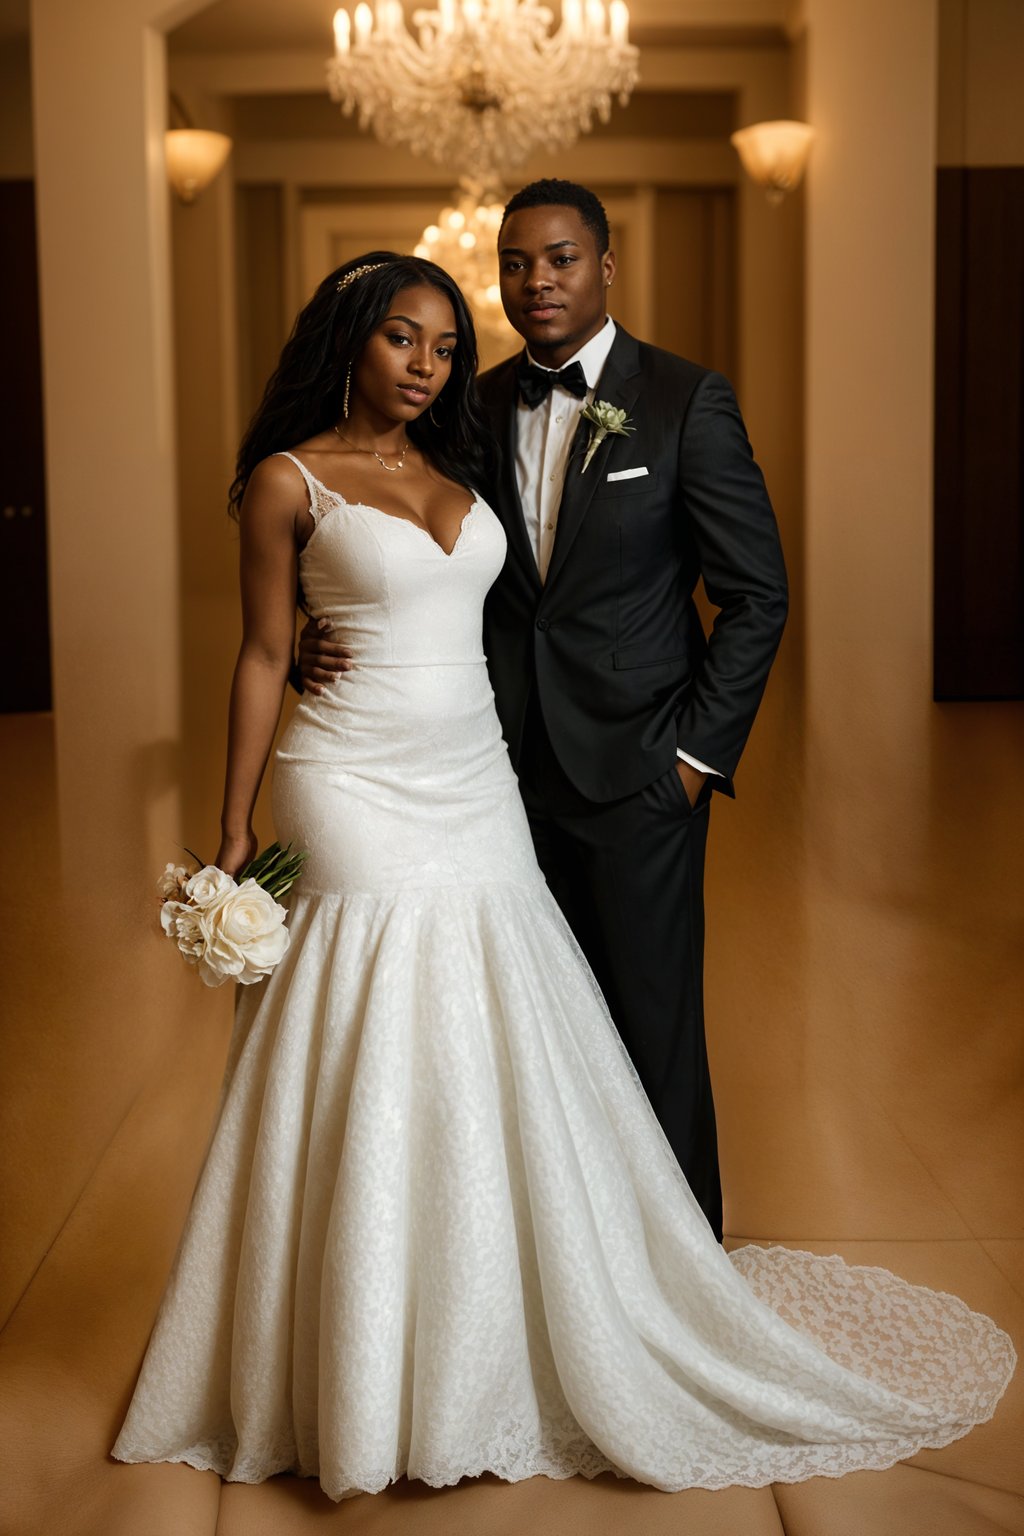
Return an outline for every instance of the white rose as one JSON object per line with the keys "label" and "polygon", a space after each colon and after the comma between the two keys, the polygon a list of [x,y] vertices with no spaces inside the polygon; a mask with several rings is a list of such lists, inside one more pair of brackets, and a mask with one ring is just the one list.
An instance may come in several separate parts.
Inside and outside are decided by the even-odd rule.
{"label": "white rose", "polygon": [[169,862],[158,881],[158,888],[165,899],[179,899],[189,878],[189,872],[185,866],[176,866]]}
{"label": "white rose", "polygon": [[213,905],[205,907],[199,914],[205,946],[199,967],[201,977],[207,985],[216,986],[230,976],[242,984],[256,983],[272,971],[287,949],[290,938],[285,922],[287,912],[254,879],[250,878]]}
{"label": "white rose", "polygon": [[217,903],[237,889],[236,883],[231,877],[215,866],[205,866],[189,879],[184,888],[185,897],[198,908],[205,909]]}
{"label": "white rose", "polygon": [[160,915],[161,925],[168,936],[174,939],[180,951],[191,964],[196,964],[202,956],[206,945],[206,938],[201,926],[199,910],[178,901],[168,900],[162,906]]}

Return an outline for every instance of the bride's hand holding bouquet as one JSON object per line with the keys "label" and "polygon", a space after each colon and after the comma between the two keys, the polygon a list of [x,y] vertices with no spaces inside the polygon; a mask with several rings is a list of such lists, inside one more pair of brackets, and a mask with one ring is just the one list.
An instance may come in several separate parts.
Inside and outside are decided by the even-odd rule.
{"label": "bride's hand holding bouquet", "polygon": [[164,933],[174,940],[187,962],[197,968],[203,983],[214,988],[231,979],[245,986],[260,981],[272,971],[288,948],[287,910],[278,901],[297,879],[307,855],[273,843],[261,854],[257,854],[255,835],[251,831],[241,837],[224,837],[215,864],[203,865],[194,871],[168,863],[159,881],[162,902],[160,918]]}
{"label": "bride's hand holding bouquet", "polygon": [[255,833],[250,826],[246,831],[236,834],[222,832],[222,840],[214,862],[222,870],[233,877],[237,877],[238,872],[255,858],[258,850],[258,841]]}

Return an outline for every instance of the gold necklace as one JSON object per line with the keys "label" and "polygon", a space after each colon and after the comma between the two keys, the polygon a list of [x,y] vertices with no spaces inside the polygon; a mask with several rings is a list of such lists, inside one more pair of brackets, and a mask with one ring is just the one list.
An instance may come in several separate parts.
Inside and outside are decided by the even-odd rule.
{"label": "gold necklace", "polygon": [[366,453],[371,453],[378,461],[383,469],[389,472],[396,472],[403,468],[409,444],[407,439],[395,466],[389,465],[377,450],[372,448],[364,448],[355,444],[341,433],[336,423],[333,429],[341,441],[345,442],[356,451]]}

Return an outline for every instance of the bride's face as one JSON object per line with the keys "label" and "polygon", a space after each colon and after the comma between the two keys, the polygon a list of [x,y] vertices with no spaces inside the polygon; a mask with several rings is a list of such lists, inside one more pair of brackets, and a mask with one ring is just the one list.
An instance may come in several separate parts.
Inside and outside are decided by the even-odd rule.
{"label": "bride's face", "polygon": [[454,309],[445,294],[425,284],[406,287],[394,297],[388,312],[367,343],[353,372],[351,411],[361,409],[391,421],[413,421],[431,406],[449,379],[457,336]]}

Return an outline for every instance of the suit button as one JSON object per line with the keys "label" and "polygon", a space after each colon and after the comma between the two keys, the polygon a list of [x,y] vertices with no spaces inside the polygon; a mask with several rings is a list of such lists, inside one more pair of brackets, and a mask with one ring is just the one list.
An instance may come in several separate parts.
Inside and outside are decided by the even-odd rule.
{"label": "suit button", "polygon": [[536,622],[536,628],[541,631],[547,631],[550,626],[550,621],[545,618],[538,618]]}

